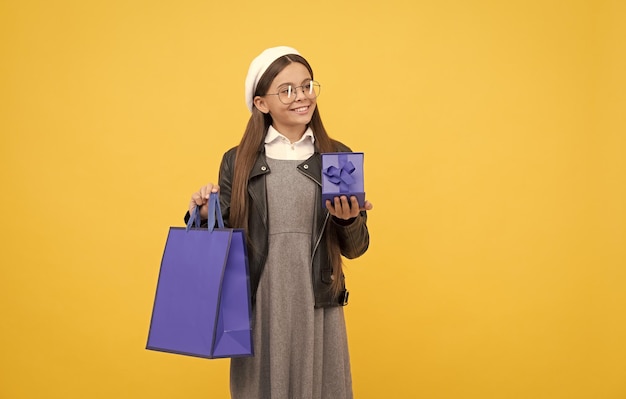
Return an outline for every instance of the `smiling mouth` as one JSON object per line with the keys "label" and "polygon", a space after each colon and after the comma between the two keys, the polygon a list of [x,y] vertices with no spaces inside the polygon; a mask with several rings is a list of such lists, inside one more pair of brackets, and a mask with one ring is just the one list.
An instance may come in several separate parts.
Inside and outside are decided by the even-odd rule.
{"label": "smiling mouth", "polygon": [[291,111],[293,111],[297,113],[306,113],[308,111],[309,107],[310,106],[304,106],[302,107],[296,108]]}

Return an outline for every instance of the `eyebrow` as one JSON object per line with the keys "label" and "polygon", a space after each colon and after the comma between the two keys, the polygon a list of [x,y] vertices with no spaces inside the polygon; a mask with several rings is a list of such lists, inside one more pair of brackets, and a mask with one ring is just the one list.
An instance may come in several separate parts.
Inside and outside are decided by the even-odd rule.
{"label": "eyebrow", "polygon": [[[276,87],[281,87],[286,85],[290,85],[295,86],[295,84],[291,82],[285,82],[280,84]],[[307,78],[302,81],[301,84],[304,84],[305,82],[309,82],[313,80],[312,78]]]}

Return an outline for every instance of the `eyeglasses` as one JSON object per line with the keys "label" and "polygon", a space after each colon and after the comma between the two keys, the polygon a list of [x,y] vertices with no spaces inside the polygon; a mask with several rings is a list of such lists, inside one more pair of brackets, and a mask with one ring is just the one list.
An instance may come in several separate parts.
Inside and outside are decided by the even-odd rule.
{"label": "eyeglasses", "polygon": [[279,100],[282,103],[286,105],[292,104],[296,100],[298,88],[299,90],[300,88],[304,96],[310,99],[315,99],[320,93],[321,87],[319,83],[312,80],[307,83],[301,86],[297,86],[295,87],[291,85],[283,86],[279,88],[279,92],[277,93],[265,94],[268,95],[277,95]]}

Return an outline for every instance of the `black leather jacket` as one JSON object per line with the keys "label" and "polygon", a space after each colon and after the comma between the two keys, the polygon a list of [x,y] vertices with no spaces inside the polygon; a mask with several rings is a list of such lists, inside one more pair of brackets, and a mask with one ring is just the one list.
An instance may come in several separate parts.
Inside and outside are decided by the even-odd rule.
{"label": "black leather jacket", "polygon": [[[315,307],[327,307],[347,305],[347,292],[343,280],[343,289],[339,296],[333,296],[330,289],[332,272],[332,268],[328,260],[327,247],[324,233],[326,224],[330,223],[337,232],[341,254],[348,259],[356,258],[365,253],[369,245],[369,235],[366,223],[367,215],[363,210],[356,218],[348,221],[336,219],[330,216],[329,211],[321,207],[321,155],[316,151],[311,157],[297,166],[298,170],[317,184],[318,188],[316,194],[316,203],[320,203],[315,212],[311,247],[312,281],[315,299]],[[249,210],[248,235],[254,242],[247,242],[253,304],[268,253],[268,214],[265,177],[271,171],[267,163],[263,147],[261,147],[255,164],[250,174],[248,185],[248,202]],[[219,179],[220,193],[219,198],[225,225],[228,226],[234,165],[236,148],[232,148],[224,154],[220,168]],[[348,152],[349,148],[338,142],[337,151]]]}

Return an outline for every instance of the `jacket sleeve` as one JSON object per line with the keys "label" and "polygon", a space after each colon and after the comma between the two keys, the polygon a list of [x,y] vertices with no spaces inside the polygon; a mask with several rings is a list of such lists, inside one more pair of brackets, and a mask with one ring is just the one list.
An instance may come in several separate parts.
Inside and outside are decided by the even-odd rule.
{"label": "jacket sleeve", "polygon": [[350,224],[346,225],[337,223],[332,217],[331,219],[334,227],[337,232],[338,239],[340,244],[341,254],[348,259],[354,259],[364,254],[367,250],[369,246],[369,234],[366,222],[367,222],[367,215],[366,211],[361,211],[360,213]]}
{"label": "jacket sleeve", "polygon": [[234,162],[236,154],[236,148],[232,148],[224,154],[220,167],[218,181],[220,189],[219,193],[220,205],[224,222],[226,227],[231,227],[229,221],[231,197],[232,193],[232,188],[234,168]]}

